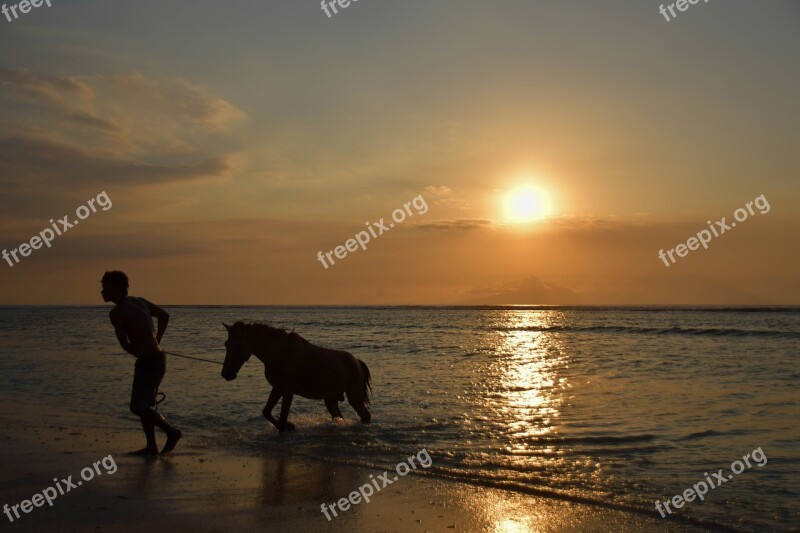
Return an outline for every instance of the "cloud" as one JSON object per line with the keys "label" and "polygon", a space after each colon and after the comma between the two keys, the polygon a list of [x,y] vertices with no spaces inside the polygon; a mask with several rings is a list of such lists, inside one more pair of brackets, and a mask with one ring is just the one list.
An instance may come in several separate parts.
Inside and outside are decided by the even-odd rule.
{"label": "cloud", "polygon": [[232,147],[231,128],[245,116],[232,104],[183,79],[150,79],[139,73],[79,76],[50,76],[19,69],[0,69],[0,84],[4,90],[0,99],[11,104],[4,109],[0,133],[33,135],[70,144],[100,153],[124,157],[172,154]]}
{"label": "cloud", "polygon": [[54,200],[96,194],[97,185],[115,184],[116,189],[210,178],[226,178],[232,174],[235,156],[241,146],[232,129],[245,115],[233,104],[183,79],[153,79],[137,73],[107,75],[59,76],[31,72],[21,69],[0,69],[0,151],[4,169],[0,185],[0,211],[23,214],[34,205],[51,206]]}
{"label": "cloud", "polygon": [[9,137],[0,139],[0,161],[4,161],[4,171],[8,177],[0,181],[0,208],[3,213],[0,221],[12,219],[24,220],[46,219],[66,210],[70,210],[105,189],[115,196],[132,187],[157,184],[187,182],[206,177],[217,177],[227,175],[232,169],[232,155],[199,154],[164,163],[154,163],[130,162],[95,156],[85,150],[54,142],[25,138]]}
{"label": "cloud", "polygon": [[432,198],[437,198],[441,197],[448,196],[452,193],[452,190],[445,186],[432,186],[434,185],[423,188],[423,194]]}
{"label": "cloud", "polygon": [[33,74],[24,69],[0,69],[0,82],[8,96],[19,101],[25,101],[42,105],[48,104],[55,106],[79,105],[78,102],[88,105],[94,100],[95,92],[87,83],[76,77],[67,76],[59,77]]}
{"label": "cloud", "polygon": [[[184,183],[203,178],[211,178],[229,175],[233,169],[233,155],[191,154],[156,163],[128,161],[94,155],[85,150],[55,142],[28,138],[8,137],[0,139],[0,161],[4,162],[4,177],[0,182],[0,227],[10,224],[15,220],[47,219],[65,210],[71,210],[104,189],[115,197],[136,186],[173,183]],[[144,190],[142,194],[146,198],[148,194]],[[126,194],[129,198],[138,196]]]}
{"label": "cloud", "polygon": [[60,143],[32,138],[7,137],[0,139],[0,159],[7,162],[5,169],[13,179],[0,183],[0,192],[12,184],[29,184],[33,182],[44,185],[57,186],[61,183],[70,188],[83,184],[131,183],[136,184],[185,180],[224,174],[230,169],[230,156],[214,156],[197,154],[181,157],[185,162],[177,162],[169,164],[145,163],[111,159],[92,155],[90,151]]}
{"label": "cloud", "polygon": [[225,100],[215,96],[202,88],[193,85],[182,79],[160,80],[149,79],[139,73],[132,73],[109,76],[94,76],[91,80],[106,91],[123,97],[127,105],[133,104],[138,107],[151,108],[166,112],[176,119],[186,120],[194,126],[211,130],[224,130],[231,124],[243,118],[244,114],[237,108]]}
{"label": "cloud", "polygon": [[62,116],[67,120],[79,125],[90,128],[95,128],[107,133],[121,130],[120,126],[112,121],[106,120],[86,112],[76,111],[70,113],[66,113]]}
{"label": "cloud", "polygon": [[18,111],[39,112],[38,116],[32,120],[29,114],[25,117],[27,122],[38,122],[37,118],[51,121],[55,119],[67,125],[71,123],[76,126],[100,129],[104,132],[121,131],[120,125],[111,120],[103,119],[94,112],[96,101],[97,91],[85,81],[71,76],[62,77],[38,75],[23,69],[0,69],[0,86],[4,88],[5,99],[17,104]]}
{"label": "cloud", "polygon": [[482,229],[492,229],[494,225],[493,221],[482,219],[459,219],[455,220],[448,220],[415,224],[414,227],[426,230],[455,231],[460,231]]}
{"label": "cloud", "polygon": [[451,188],[442,185],[438,186],[433,185],[424,188],[423,193],[425,198],[434,205],[453,208],[463,211],[469,209],[469,203],[464,199],[455,197]]}
{"label": "cloud", "polygon": [[3,87],[6,99],[16,103],[51,112],[52,116],[44,116],[48,120],[58,117],[108,129],[112,126],[121,129],[136,122],[137,117],[156,115],[160,122],[170,122],[209,131],[223,131],[236,122],[244,118],[244,114],[232,104],[180,78],[165,80],[150,79],[139,73],[108,75],[99,74],[88,76],[50,76],[32,73],[23,69],[0,69],[0,83]]}

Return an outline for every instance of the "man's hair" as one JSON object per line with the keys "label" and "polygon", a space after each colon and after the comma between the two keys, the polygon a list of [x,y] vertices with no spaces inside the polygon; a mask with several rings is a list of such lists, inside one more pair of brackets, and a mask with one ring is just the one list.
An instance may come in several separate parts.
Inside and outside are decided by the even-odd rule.
{"label": "man's hair", "polygon": [[123,271],[114,270],[114,271],[106,271],[101,280],[101,283],[110,285],[118,288],[123,289],[126,295],[129,287],[129,281],[127,276]]}

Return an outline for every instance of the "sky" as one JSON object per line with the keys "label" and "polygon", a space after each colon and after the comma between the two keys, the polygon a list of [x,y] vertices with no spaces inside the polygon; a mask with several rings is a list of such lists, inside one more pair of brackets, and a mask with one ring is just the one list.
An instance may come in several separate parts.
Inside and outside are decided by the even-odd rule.
{"label": "sky", "polygon": [[[10,254],[0,260],[0,304],[101,304],[99,279],[105,270],[122,269],[131,277],[131,292],[161,304],[342,305],[468,304],[669,305],[800,305],[800,253],[797,248],[800,156],[800,2],[702,1],[667,21],[656,1],[406,0],[358,0],[330,17],[313,0],[191,1],[54,0],[10,21],[0,15],[0,248]],[[104,193],[112,206],[76,217],[78,208]],[[710,226],[727,230],[703,246],[688,241]],[[376,233],[362,249],[352,238],[370,228]],[[65,232],[42,244],[51,221]]]}

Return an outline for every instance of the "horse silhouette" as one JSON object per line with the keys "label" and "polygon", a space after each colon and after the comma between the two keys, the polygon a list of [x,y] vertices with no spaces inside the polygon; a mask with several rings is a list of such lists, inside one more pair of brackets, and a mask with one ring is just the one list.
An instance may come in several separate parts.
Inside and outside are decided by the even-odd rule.
{"label": "horse silhouette", "polygon": [[[242,366],[254,354],[264,364],[266,381],[273,387],[263,411],[263,416],[280,431],[296,429],[287,419],[294,394],[311,399],[323,399],[333,419],[338,417],[343,418],[338,404],[345,397],[366,425],[371,421],[371,415],[368,409],[371,376],[366,364],[348,352],[323,348],[310,343],[298,334],[259,323],[249,324],[239,321],[231,326],[223,323],[228,333],[225,358],[221,375],[228,381],[234,380]],[[279,399],[283,399],[278,421],[272,415],[272,411]]]}

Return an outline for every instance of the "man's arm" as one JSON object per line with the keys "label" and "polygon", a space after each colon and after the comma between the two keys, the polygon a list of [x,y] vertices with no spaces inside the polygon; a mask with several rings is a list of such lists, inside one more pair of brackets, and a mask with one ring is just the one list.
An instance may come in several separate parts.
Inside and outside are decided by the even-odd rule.
{"label": "man's arm", "polygon": [[157,319],[157,330],[156,339],[160,344],[168,324],[170,315],[162,308],[148,301],[149,308],[151,316],[156,317]]}
{"label": "man's arm", "polygon": [[127,352],[135,356],[137,355],[134,350],[132,345],[129,340],[123,323],[119,315],[113,312],[113,310],[109,315],[117,337],[121,347]]}

